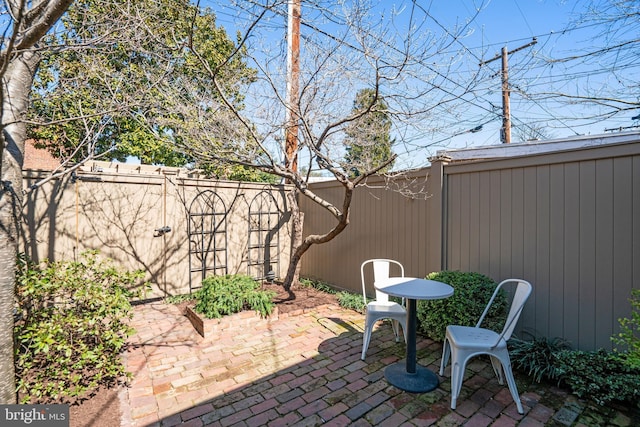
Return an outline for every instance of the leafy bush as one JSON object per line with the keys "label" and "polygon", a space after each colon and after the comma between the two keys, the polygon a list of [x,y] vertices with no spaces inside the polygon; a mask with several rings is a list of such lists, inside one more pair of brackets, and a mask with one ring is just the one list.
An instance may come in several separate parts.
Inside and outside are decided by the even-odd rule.
{"label": "leafy bush", "polygon": [[619,320],[621,331],[618,335],[612,338],[613,342],[625,348],[618,351],[625,363],[632,368],[640,369],[640,289],[633,289],[630,301],[632,305],[632,315],[631,319],[625,318]]}
{"label": "leafy bush", "polygon": [[573,393],[580,397],[592,399],[600,405],[605,405],[612,401],[620,401],[627,402],[640,407],[640,369],[634,369],[630,367],[614,353],[610,353],[601,349],[595,352],[575,351],[562,351],[558,353],[558,372],[562,381],[571,387]]}
{"label": "leafy bush", "polygon": [[275,296],[274,292],[259,289],[260,284],[247,275],[226,275],[209,277],[203,280],[202,287],[195,294],[197,302],[194,308],[196,312],[203,314],[206,318],[219,318],[223,316],[239,312],[246,309],[258,311],[263,318],[270,315],[273,310],[274,304],[272,300]]}
{"label": "leafy bush", "polygon": [[14,328],[17,387],[22,402],[66,402],[83,397],[103,384],[110,384],[128,375],[119,355],[133,331],[125,322],[133,316],[129,298],[139,295],[130,291],[141,281],[144,275],[143,271],[129,272],[118,271],[107,261],[100,261],[96,251],[83,254],[79,261],[43,262],[38,265],[19,259],[16,280],[17,320]]}
{"label": "leafy bush", "polygon": [[[418,319],[418,327],[420,331],[432,339],[438,341],[444,341],[446,326],[452,324],[468,326],[474,326],[483,312],[497,285],[492,279],[479,273],[454,271],[442,271],[429,274],[426,278],[446,283],[454,287],[454,294],[448,298],[437,300],[428,300],[418,301],[417,311]],[[500,330],[503,325],[507,305],[505,295],[502,291],[496,298],[482,326],[494,330]]]}
{"label": "leafy bush", "polygon": [[510,339],[508,343],[510,357],[513,367],[524,371],[539,383],[545,380],[557,380],[561,374],[558,368],[558,355],[561,351],[570,349],[570,345],[566,340],[559,338],[550,339],[545,337],[536,337],[532,340],[523,340],[515,338]]}

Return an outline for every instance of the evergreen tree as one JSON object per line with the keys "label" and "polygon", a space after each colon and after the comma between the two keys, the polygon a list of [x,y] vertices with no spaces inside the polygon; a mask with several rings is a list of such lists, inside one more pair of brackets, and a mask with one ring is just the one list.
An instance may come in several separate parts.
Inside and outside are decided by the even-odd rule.
{"label": "evergreen tree", "polygon": [[345,141],[347,153],[345,157],[346,169],[352,176],[359,176],[363,172],[385,165],[378,172],[384,172],[390,170],[393,166],[391,149],[395,141],[390,135],[392,123],[388,113],[388,108],[386,104],[373,89],[362,89],[356,95],[352,112],[357,118],[351,122],[345,131],[347,137]]}

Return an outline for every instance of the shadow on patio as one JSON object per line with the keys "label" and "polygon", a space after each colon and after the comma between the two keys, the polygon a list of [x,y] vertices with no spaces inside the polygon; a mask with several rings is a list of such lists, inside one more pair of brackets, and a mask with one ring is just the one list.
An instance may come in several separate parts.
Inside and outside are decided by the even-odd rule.
{"label": "shadow on patio", "polygon": [[[414,394],[403,392],[388,384],[383,373],[385,366],[404,357],[404,344],[394,342],[390,326],[383,323],[373,334],[366,361],[360,361],[363,318],[359,313],[333,306],[324,306],[296,315],[259,319],[251,313],[241,313],[218,320],[207,321],[206,339],[198,335],[176,306],[156,303],[136,306],[133,324],[138,333],[131,340],[135,347],[126,356],[127,369],[135,376],[122,398],[122,426],[222,426],[297,425],[301,426],[438,425],[500,426],[587,425],[638,425],[640,419],[621,408],[599,408],[590,406],[557,388],[530,384],[527,378],[517,378],[525,414],[518,414],[507,387],[498,384],[488,361],[478,358],[469,365],[457,409],[453,412],[449,407],[449,369],[437,389],[430,393]],[[441,344],[418,336],[418,362],[437,372],[441,354]]]}

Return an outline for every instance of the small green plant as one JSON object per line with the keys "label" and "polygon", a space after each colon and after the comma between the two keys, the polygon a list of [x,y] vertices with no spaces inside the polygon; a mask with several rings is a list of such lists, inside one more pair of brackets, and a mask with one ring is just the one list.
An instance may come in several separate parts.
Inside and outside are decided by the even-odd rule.
{"label": "small green plant", "polygon": [[640,370],[631,368],[616,355],[601,349],[593,352],[565,350],[558,353],[558,373],[562,382],[567,384],[576,395],[582,398],[589,398],[601,405],[605,405],[613,401],[627,402],[640,407]]}
{"label": "small green plant", "polygon": [[[419,330],[432,339],[438,341],[444,341],[446,326],[452,324],[468,326],[474,326],[477,322],[491,297],[497,285],[492,279],[479,273],[454,271],[442,271],[429,274],[426,278],[446,283],[454,287],[454,293],[451,297],[439,300],[427,301],[419,301],[417,309]],[[501,292],[496,298],[484,321],[482,326],[489,329],[500,330],[503,324],[507,306],[505,293]]]}
{"label": "small green plant", "polygon": [[571,349],[569,343],[565,340],[561,338],[550,339],[545,337],[533,337],[533,340],[524,340],[516,338],[511,338],[508,343],[511,362],[515,368],[523,370],[537,382],[539,383],[545,380],[557,380],[561,373],[558,369],[558,354],[562,351]]}
{"label": "small green plant", "polygon": [[275,305],[272,300],[275,296],[275,292],[260,290],[260,284],[247,275],[226,275],[209,277],[202,281],[202,288],[195,293],[197,301],[194,310],[208,318],[216,318],[246,310],[255,310],[263,317],[270,315]]}
{"label": "small green plant", "polygon": [[617,336],[612,337],[613,342],[624,348],[620,350],[616,349],[623,361],[632,368],[640,369],[640,289],[634,289],[630,300],[632,307],[632,317],[619,319],[621,331]]}
{"label": "small green plant", "polygon": [[79,261],[43,262],[37,265],[29,262],[24,257],[18,258],[16,280],[16,320],[14,328],[17,387],[22,403],[69,402],[83,397],[103,384],[111,384],[127,376],[120,354],[133,330],[126,324],[133,314],[129,299],[139,296],[139,292],[130,291],[142,283],[143,271],[130,272],[120,271],[113,267],[109,261],[99,260],[97,252],[86,252]]}
{"label": "small green plant", "polygon": [[303,287],[311,287],[325,293],[333,294],[337,294],[339,292],[330,285],[322,281],[305,278],[300,278],[300,282]]}
{"label": "small green plant", "polygon": [[186,293],[188,294],[185,294],[171,295],[164,298],[164,301],[168,304],[177,304],[195,299],[195,298],[194,294]]}
{"label": "small green plant", "polygon": [[362,294],[356,294],[344,291],[337,293],[338,304],[342,307],[356,311],[361,313],[365,313],[366,309],[366,305],[363,299]]}

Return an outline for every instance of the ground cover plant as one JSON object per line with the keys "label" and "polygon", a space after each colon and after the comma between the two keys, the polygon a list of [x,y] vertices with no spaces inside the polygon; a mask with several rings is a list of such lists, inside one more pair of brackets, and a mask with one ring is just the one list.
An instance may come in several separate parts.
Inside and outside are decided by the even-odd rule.
{"label": "ground cover plant", "polygon": [[337,293],[339,305],[345,308],[353,310],[364,314],[366,311],[366,305],[363,298],[361,294],[357,294],[344,291]]}
{"label": "ground cover plant", "polygon": [[567,342],[559,338],[551,339],[536,337],[532,340],[510,339],[509,348],[513,366],[526,372],[537,382],[550,381],[567,387],[579,397],[592,400],[601,405],[605,405],[615,401],[627,403],[640,408],[640,367],[639,363],[640,339],[638,333],[640,322],[640,291],[632,290],[632,317],[620,319],[621,332],[611,339],[621,347],[612,352],[601,349],[594,351],[571,350]]}
{"label": "ground cover plant", "polygon": [[335,294],[340,293],[335,288],[328,284],[322,281],[305,278],[300,278],[300,283],[301,287],[310,287],[329,294]]}
{"label": "ground cover plant", "polygon": [[508,345],[513,367],[519,369],[532,377],[534,381],[539,383],[546,379],[558,379],[561,373],[558,364],[558,356],[562,350],[570,350],[570,344],[566,341],[559,338],[551,339],[544,337],[532,336],[532,339],[526,340],[513,337],[509,340]]}
{"label": "ground cover plant", "polygon": [[[322,292],[336,295],[338,303],[341,307],[353,310],[364,314],[366,311],[366,304],[374,299],[366,298],[366,303],[361,293],[354,293],[347,291],[340,291],[328,284],[321,281],[303,278],[300,281],[303,285],[312,287]],[[390,297],[390,300],[400,303],[403,299],[395,297]]]}
{"label": "ground cover plant", "polygon": [[509,341],[510,356],[513,366],[531,376],[533,381],[539,383],[546,382],[553,383],[566,388],[579,397],[592,400],[602,406],[614,401],[623,402],[640,407],[640,390],[638,386],[640,382],[640,369],[634,368],[626,364],[617,354],[601,349],[594,351],[582,351],[569,349],[564,341],[560,339],[553,339],[537,338],[531,341],[513,339]]}
{"label": "ground cover plant", "polygon": [[336,295],[338,303],[341,307],[353,310],[364,314],[366,309],[366,305],[361,294],[357,294],[346,291],[339,291],[330,285],[322,281],[305,278],[301,278],[300,281],[303,286],[310,286],[322,292]]}
{"label": "ground cover plant", "polygon": [[558,368],[561,382],[569,386],[573,393],[582,398],[591,399],[601,405],[605,405],[613,401],[618,401],[630,403],[640,408],[640,369],[630,367],[617,355],[602,349],[595,351],[564,350],[558,354]]}
{"label": "ground cover plant", "polygon": [[134,332],[126,323],[133,315],[130,299],[139,296],[144,275],[142,271],[129,272],[116,269],[109,260],[101,260],[96,252],[86,252],[77,261],[43,262],[35,265],[24,258],[19,258],[16,285],[16,320],[14,329],[17,388],[22,403],[72,402],[83,398],[102,385],[109,385],[128,377],[119,355],[125,348],[127,338]]}

